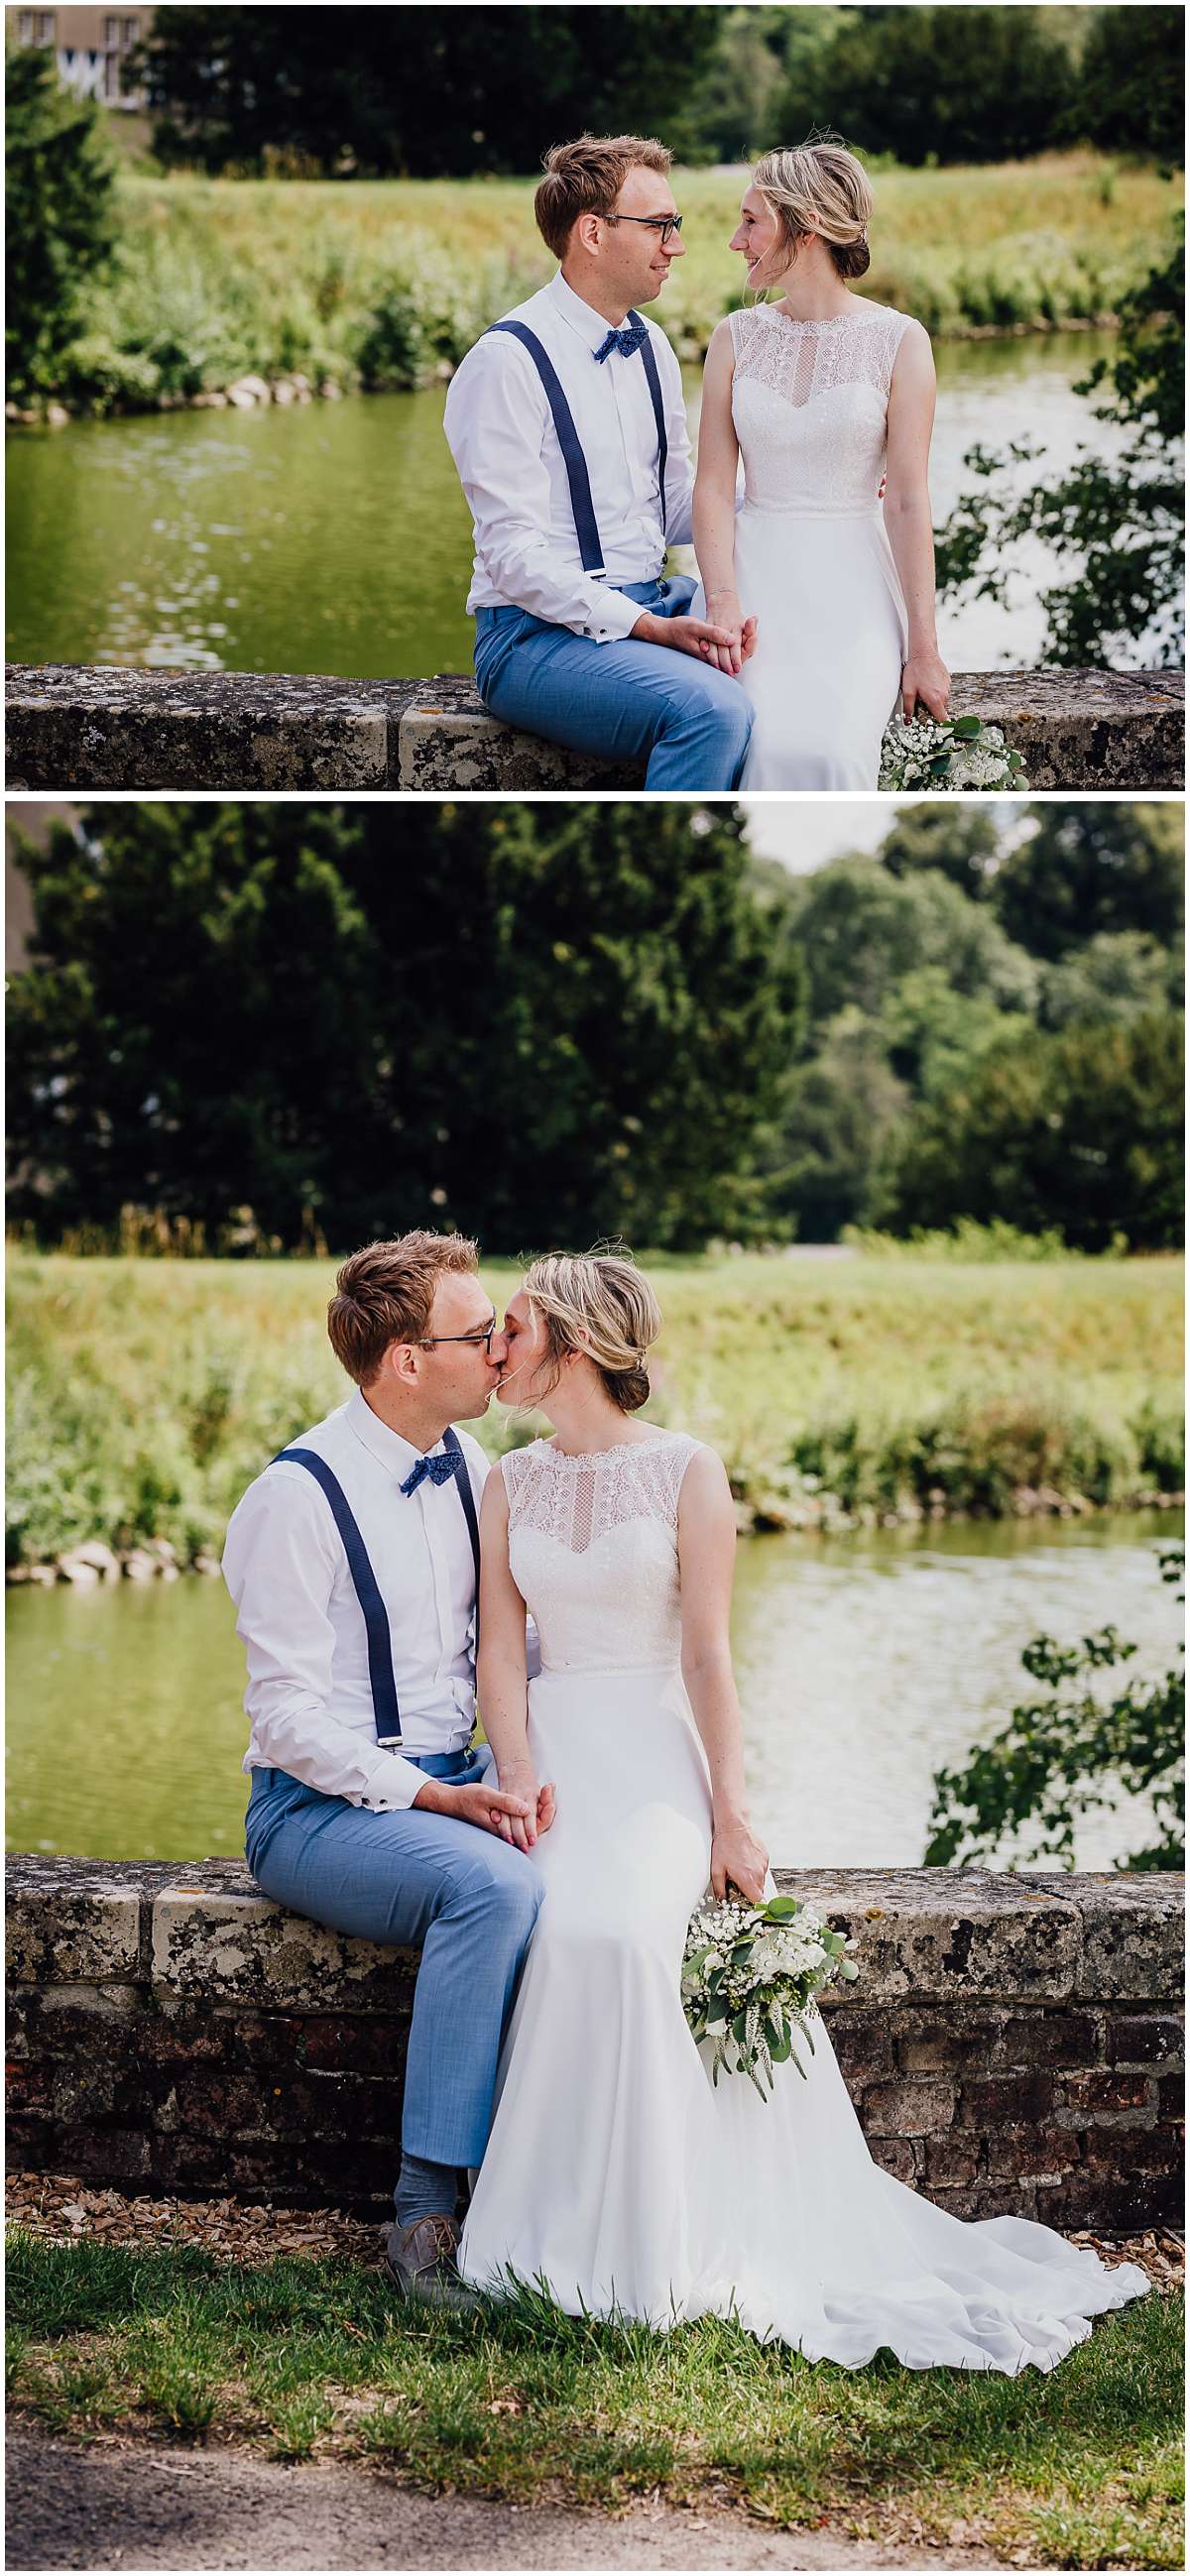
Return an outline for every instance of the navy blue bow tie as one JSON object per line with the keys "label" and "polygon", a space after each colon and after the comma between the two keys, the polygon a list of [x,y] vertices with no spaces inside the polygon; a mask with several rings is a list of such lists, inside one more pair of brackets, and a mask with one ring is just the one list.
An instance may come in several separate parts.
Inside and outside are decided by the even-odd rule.
{"label": "navy blue bow tie", "polygon": [[594,352],[595,362],[602,364],[614,350],[627,357],[632,357],[647,339],[647,323],[639,321],[622,329],[610,329],[602,346]]}
{"label": "navy blue bow tie", "polygon": [[403,1495],[412,1495],[427,1477],[436,1486],[441,1486],[458,1474],[463,1464],[462,1451],[455,1450],[433,1455],[421,1455],[410,1474],[399,1487]]}

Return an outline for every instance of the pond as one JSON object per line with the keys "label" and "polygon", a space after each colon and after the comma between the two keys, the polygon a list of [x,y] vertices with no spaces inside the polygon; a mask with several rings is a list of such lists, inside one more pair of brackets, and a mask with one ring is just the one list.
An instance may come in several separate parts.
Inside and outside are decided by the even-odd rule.
{"label": "pond", "polygon": [[[1020,1649],[1041,1628],[1069,1641],[1110,1621],[1141,1648],[1129,1672],[1156,1676],[1172,1661],[1180,1622],[1175,1597],[1156,1575],[1156,1542],[1181,1536],[1181,1517],[1168,1512],[1063,1523],[965,1523],[824,1539],[759,1537],[741,1545],[733,1628],[754,1816],[779,1866],[910,1866],[921,1862],[933,1769],[960,1757],[1028,1690]],[[110,1858],[194,1859],[238,1852],[246,1786],[238,1771],[245,1739],[241,1653],[223,1584],[191,1576],[168,1584],[13,1590],[8,1595],[8,1847]],[[1144,1830],[1143,1813],[1088,1824],[1078,1850],[1080,1867],[1105,1867]]]}
{"label": "pond", "polygon": [[[245,413],[196,411],[72,424],[60,432],[16,432],[8,438],[8,656],[14,660],[359,676],[414,676],[470,669],[472,627],[464,608],[470,565],[470,521],[441,430],[445,392],[442,388]],[[938,345],[940,391],[932,476],[936,520],[946,517],[964,484],[963,453],[976,441],[996,449],[1027,432],[1047,449],[1048,471],[1066,467],[1082,437],[1106,452],[1111,439],[1072,388],[1096,356],[1113,347],[1112,334],[1077,333]],[[1054,569],[1043,547],[1030,545],[1006,611],[982,601],[944,614],[942,648],[953,669],[1036,662],[1046,625],[1036,595]],[[700,377],[687,370],[688,403],[695,418]]]}

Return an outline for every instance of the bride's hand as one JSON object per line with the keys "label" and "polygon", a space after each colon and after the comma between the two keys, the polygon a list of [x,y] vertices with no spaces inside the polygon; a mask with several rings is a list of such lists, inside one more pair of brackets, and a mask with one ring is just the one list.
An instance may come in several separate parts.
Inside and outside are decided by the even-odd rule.
{"label": "bride's hand", "polygon": [[707,615],[714,625],[725,631],[726,641],[708,648],[705,657],[710,666],[720,669],[732,676],[737,676],[747,655],[744,644],[745,623],[750,624],[754,632],[754,621],[745,621],[737,593],[726,589],[707,594]]}
{"label": "bride's hand", "polygon": [[499,1786],[502,1792],[524,1802],[529,1812],[526,1816],[514,1815],[501,1818],[500,1829],[504,1838],[526,1853],[553,1822],[557,1810],[553,1783],[539,1784],[531,1767],[523,1764],[508,1766],[499,1772]]}
{"label": "bride's hand", "polygon": [[730,1882],[752,1903],[763,1902],[769,1856],[744,1818],[733,1818],[713,1827],[710,1873],[713,1895],[722,1902]]}
{"label": "bride's hand", "polygon": [[901,687],[902,706],[906,721],[912,721],[919,700],[934,720],[945,721],[948,715],[951,676],[936,650],[932,648],[918,653],[911,653],[903,668]]}
{"label": "bride's hand", "polygon": [[706,656],[708,662],[733,676],[739,676],[743,663],[750,659],[755,649],[758,622],[752,616],[743,620],[738,636],[734,636],[729,650],[721,646],[717,650],[709,649]]}

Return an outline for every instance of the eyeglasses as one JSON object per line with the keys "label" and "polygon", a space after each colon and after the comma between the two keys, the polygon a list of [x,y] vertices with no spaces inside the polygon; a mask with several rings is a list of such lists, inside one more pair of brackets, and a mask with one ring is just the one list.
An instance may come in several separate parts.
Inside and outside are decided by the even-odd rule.
{"label": "eyeglasses", "polygon": [[637,218],[624,215],[609,214],[603,218],[608,223],[616,224],[626,222],[633,223],[657,231],[662,247],[666,246],[673,235],[681,232],[684,218],[681,214],[644,218]]}
{"label": "eyeglasses", "polygon": [[483,1348],[490,1357],[490,1342],[498,1327],[497,1315],[493,1310],[488,1327],[465,1335],[424,1337],[417,1347],[434,1347],[446,1344],[463,1344],[473,1348]]}

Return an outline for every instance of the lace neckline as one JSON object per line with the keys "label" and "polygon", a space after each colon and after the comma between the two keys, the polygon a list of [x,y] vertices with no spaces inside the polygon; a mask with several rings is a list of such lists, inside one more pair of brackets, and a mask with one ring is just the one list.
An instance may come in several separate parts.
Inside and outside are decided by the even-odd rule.
{"label": "lace neckline", "polygon": [[858,310],[818,319],[803,319],[784,312],[778,306],[765,303],[754,307],[754,311],[764,314],[794,330],[810,334],[820,334],[845,326],[861,325],[880,318],[885,308],[865,303],[865,299],[855,299]]}
{"label": "lace neckline", "polygon": [[570,1453],[559,1450],[552,1441],[543,1439],[533,1444],[540,1452],[561,1463],[573,1466],[593,1466],[631,1454],[641,1454],[669,1444],[683,1435],[663,1431],[639,1441],[614,1443],[597,1452],[581,1453]]}

